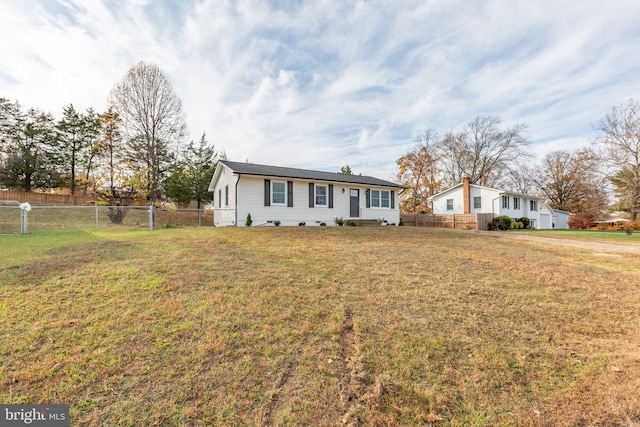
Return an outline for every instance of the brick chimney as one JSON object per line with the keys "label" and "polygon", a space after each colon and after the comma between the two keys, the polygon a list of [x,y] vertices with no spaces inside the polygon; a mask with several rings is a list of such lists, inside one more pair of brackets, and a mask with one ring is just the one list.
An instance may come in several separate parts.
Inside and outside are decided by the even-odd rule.
{"label": "brick chimney", "polygon": [[464,209],[464,213],[467,214],[471,212],[470,186],[470,178],[468,177],[464,177],[463,180],[463,195]]}

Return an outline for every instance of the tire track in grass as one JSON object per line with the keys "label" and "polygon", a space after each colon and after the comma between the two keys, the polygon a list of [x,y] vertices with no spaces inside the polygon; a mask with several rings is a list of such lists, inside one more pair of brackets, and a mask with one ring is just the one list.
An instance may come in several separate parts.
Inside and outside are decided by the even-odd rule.
{"label": "tire track in grass", "polygon": [[262,421],[263,419],[262,425],[266,427],[277,426],[280,420],[290,406],[296,391],[297,377],[297,367],[298,363],[295,359],[289,365],[278,382],[277,389],[263,414]]}
{"label": "tire track in grass", "polygon": [[354,323],[354,313],[347,308],[341,335],[342,354],[340,388],[340,397],[343,408],[341,423],[350,427],[356,427],[364,424],[360,414],[367,412],[377,411],[383,395],[393,388],[382,378],[378,377],[372,385],[367,386],[365,382],[367,375],[363,363],[356,331],[357,327]]}

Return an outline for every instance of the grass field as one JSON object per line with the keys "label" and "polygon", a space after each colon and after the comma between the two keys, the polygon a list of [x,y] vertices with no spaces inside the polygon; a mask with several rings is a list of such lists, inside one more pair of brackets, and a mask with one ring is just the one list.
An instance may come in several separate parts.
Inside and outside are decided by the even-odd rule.
{"label": "grass field", "polygon": [[276,227],[267,228],[196,228],[102,233],[72,232],[0,237],[0,397],[2,403],[70,403],[72,425],[479,425],[638,425],[640,419],[640,259],[632,256],[553,246],[541,252],[541,246],[474,233],[403,227]]}

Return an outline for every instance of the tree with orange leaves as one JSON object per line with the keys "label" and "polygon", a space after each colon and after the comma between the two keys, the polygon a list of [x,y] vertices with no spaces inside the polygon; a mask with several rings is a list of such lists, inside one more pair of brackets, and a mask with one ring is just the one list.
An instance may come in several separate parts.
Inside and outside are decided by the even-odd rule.
{"label": "tree with orange leaves", "polygon": [[403,156],[396,161],[398,168],[397,179],[408,188],[402,193],[400,204],[400,211],[406,213],[415,213],[422,210],[427,211],[431,210],[428,204],[428,198],[436,193],[440,190],[442,182],[440,178],[440,169],[438,168],[439,156],[437,148],[438,138],[435,132],[428,130],[423,134],[416,138],[414,146]]}

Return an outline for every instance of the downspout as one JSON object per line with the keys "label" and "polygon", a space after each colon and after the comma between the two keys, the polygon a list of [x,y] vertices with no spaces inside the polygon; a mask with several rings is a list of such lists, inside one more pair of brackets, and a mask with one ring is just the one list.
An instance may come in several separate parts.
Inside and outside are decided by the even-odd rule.
{"label": "downspout", "polygon": [[235,184],[235,210],[235,225],[237,228],[238,224],[238,192],[237,190],[241,175],[239,174],[238,173],[238,178]]}

